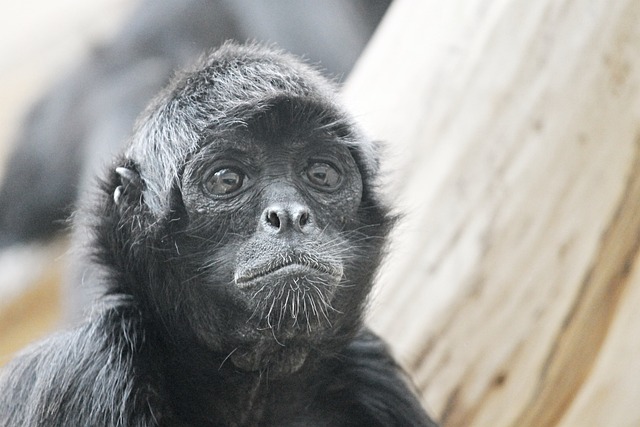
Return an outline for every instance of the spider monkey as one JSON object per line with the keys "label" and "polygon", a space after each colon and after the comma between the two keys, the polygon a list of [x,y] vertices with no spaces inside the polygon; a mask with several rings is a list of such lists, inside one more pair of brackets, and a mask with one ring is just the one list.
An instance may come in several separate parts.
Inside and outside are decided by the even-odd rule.
{"label": "spider monkey", "polygon": [[336,87],[310,66],[291,55],[271,47],[226,43],[192,68],[177,75],[140,116],[128,145],[100,182],[94,199],[78,217],[88,228],[92,263],[102,271],[104,295],[92,317],[76,329],[53,336],[24,352],[4,369],[0,382],[0,425],[16,426],[435,426],[380,338],[363,326],[363,312],[393,219],[377,188],[378,161],[376,146],[357,127],[336,100]]}

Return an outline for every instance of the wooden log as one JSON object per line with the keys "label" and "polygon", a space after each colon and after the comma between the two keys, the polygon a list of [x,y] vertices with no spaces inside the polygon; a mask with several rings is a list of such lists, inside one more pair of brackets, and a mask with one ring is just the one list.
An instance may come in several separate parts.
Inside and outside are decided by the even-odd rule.
{"label": "wooden log", "polygon": [[412,373],[428,405],[446,426],[607,426],[639,425],[640,407],[636,402],[640,393],[640,315],[635,307],[640,296],[640,8],[638,0],[396,0],[345,88],[344,97],[371,134],[388,142],[386,191],[406,216],[394,236],[389,261],[382,272],[370,322],[387,339]]}

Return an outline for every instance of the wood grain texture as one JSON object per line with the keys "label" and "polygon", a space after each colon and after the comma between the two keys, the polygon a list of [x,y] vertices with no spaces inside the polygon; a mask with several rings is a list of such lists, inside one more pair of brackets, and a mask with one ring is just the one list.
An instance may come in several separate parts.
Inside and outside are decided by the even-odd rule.
{"label": "wood grain texture", "polygon": [[[395,234],[389,262],[382,274],[370,323],[389,340],[415,378],[428,404],[447,426],[634,425],[640,418],[640,409],[627,394],[639,391],[631,380],[614,383],[610,372],[637,379],[639,364],[627,355],[616,359],[616,349],[637,348],[640,320],[627,306],[640,285],[636,268],[640,229],[640,48],[640,3],[634,0],[440,1],[397,0],[347,85],[344,96],[372,135],[388,142],[386,189],[406,216]],[[602,422],[613,414],[625,424]]]}

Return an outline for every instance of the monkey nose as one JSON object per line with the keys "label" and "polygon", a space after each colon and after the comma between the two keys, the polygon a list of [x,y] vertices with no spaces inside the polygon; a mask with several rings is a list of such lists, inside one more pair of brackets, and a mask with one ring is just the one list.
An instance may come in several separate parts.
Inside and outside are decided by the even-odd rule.
{"label": "monkey nose", "polygon": [[310,222],[310,213],[308,208],[300,205],[294,205],[289,207],[275,206],[268,207],[263,213],[261,222],[266,231],[280,233],[287,231],[289,229],[300,232],[305,232]]}

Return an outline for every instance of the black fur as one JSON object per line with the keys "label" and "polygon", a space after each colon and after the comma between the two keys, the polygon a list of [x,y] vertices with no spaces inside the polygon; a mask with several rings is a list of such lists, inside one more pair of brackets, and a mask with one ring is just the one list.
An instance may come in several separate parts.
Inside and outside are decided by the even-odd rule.
{"label": "black fur", "polygon": [[87,210],[93,256],[104,273],[105,297],[91,320],[73,331],[55,336],[21,355],[5,369],[0,380],[0,425],[13,426],[434,426],[380,339],[362,327],[362,315],[392,220],[376,189],[378,162],[374,144],[362,134],[335,100],[336,89],[315,70],[286,53],[257,45],[245,46],[227,44],[205,58],[191,70],[178,75],[141,116],[128,148],[101,184],[96,200]]}

